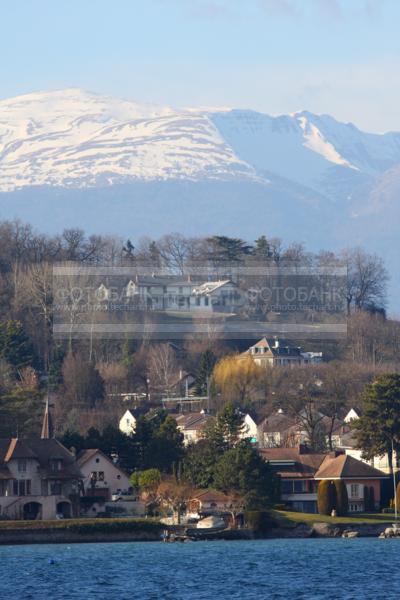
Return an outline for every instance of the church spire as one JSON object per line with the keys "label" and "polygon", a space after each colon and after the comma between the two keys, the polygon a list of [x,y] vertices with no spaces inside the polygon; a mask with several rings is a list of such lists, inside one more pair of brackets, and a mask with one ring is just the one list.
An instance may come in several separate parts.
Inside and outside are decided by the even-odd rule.
{"label": "church spire", "polygon": [[54,433],[52,420],[49,407],[49,399],[47,395],[46,402],[45,411],[42,425],[41,438],[42,439],[49,439],[54,437]]}

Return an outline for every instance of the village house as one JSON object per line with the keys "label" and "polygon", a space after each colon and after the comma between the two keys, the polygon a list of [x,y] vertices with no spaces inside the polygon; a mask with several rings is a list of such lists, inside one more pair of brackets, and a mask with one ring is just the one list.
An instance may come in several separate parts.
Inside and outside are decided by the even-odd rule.
{"label": "village house", "polygon": [[98,449],[85,449],[78,454],[77,461],[83,477],[82,484],[84,494],[80,499],[81,515],[94,517],[100,514],[110,516],[143,516],[145,512],[145,505],[139,501],[130,484],[129,477],[125,471],[119,467],[117,463]]}
{"label": "village house", "polygon": [[262,425],[264,420],[259,418],[254,412],[246,412],[243,416],[243,427],[239,437],[242,439],[248,439],[253,444],[260,446],[260,440],[262,437]]}
{"label": "village house", "polygon": [[316,481],[327,480],[343,480],[346,484],[349,502],[349,512],[362,512],[370,509],[369,503],[373,505],[375,509],[379,509],[381,494],[381,481],[387,479],[387,475],[381,471],[372,467],[364,462],[342,453],[332,452],[326,456],[315,475]]}
{"label": "village house", "polygon": [[[354,434],[350,428],[350,423],[359,418],[361,412],[359,409],[351,408],[344,417],[344,421],[349,427],[343,427],[335,439],[335,447],[343,451],[347,455],[365,463],[374,468],[384,472],[386,474],[390,474],[391,471],[387,454],[372,457],[370,460],[363,457],[362,450],[356,447],[356,440]],[[394,470],[399,470],[399,458],[395,450],[393,458],[393,466]]]}
{"label": "village house", "polygon": [[58,517],[68,518],[79,515],[79,488],[82,475],[76,462],[75,456],[60,443],[52,437],[53,432],[48,402],[43,422],[41,438],[32,438],[24,439],[16,438],[0,439],[0,514],[11,519],[54,519]]}
{"label": "village house", "polygon": [[296,420],[286,414],[280,409],[277,412],[270,415],[265,418],[260,425],[258,431],[258,442],[260,448],[292,447],[304,442],[303,434],[296,425]]}
{"label": "village house", "polygon": [[[296,447],[300,444],[305,444],[309,443],[309,432],[307,429],[307,419],[305,414],[301,413],[297,415],[288,415],[281,408],[278,411],[267,416],[258,424],[258,444],[259,448],[289,447]],[[344,435],[348,433],[350,429],[349,424],[337,418],[336,418],[331,432],[332,423],[330,418],[317,411],[315,412],[316,426],[318,429],[326,447],[329,447],[329,432],[331,437],[332,448],[341,448],[341,441]]]}
{"label": "village house", "polygon": [[339,451],[328,453],[316,453],[305,446],[301,445],[295,448],[266,448],[259,451],[261,455],[270,465],[273,470],[281,477],[281,500],[293,510],[301,512],[317,513],[317,491],[319,481],[326,479],[332,480],[339,479],[343,480],[346,484],[349,500],[349,512],[357,512],[369,509],[366,499],[374,504],[374,508],[379,508],[381,493],[381,482],[387,478],[386,474]]}
{"label": "village house", "polygon": [[255,363],[262,367],[289,366],[296,366],[308,364],[313,364],[322,362],[322,352],[304,352],[301,347],[285,345],[276,337],[273,341],[269,341],[264,337],[246,350],[243,356],[251,355]]}
{"label": "village house", "polygon": [[207,425],[215,417],[213,417],[204,411],[195,412],[172,415],[175,419],[179,430],[184,435],[184,444],[185,446],[196,443],[204,437],[204,431]]}
{"label": "village house", "polygon": [[234,514],[235,515],[243,510],[244,502],[242,498],[237,498],[219,491],[209,489],[211,490],[200,490],[193,494],[187,505],[187,515],[192,518],[197,518],[212,515],[222,515],[226,514],[230,515]]}
{"label": "village house", "polygon": [[101,496],[108,500],[117,495],[128,495],[131,490],[128,475],[111,459],[98,449],[87,449],[81,451],[77,457],[77,463],[82,475],[83,488],[85,495]]}
{"label": "village house", "polygon": [[157,276],[147,277],[137,276],[124,283],[121,287],[121,281],[117,279],[113,282],[111,277],[105,282],[100,283],[96,290],[96,298],[102,303],[113,302],[132,304],[139,310],[197,312],[213,312],[234,313],[239,305],[239,296],[237,285],[229,279],[210,281],[193,282],[190,277]]}
{"label": "village house", "polygon": [[123,433],[127,435],[131,435],[135,432],[137,421],[139,414],[135,409],[127,409],[120,419],[119,424],[119,430]]}
{"label": "village house", "polygon": [[326,455],[321,453],[315,453],[311,451],[303,445],[300,445],[296,448],[268,448],[259,450],[260,454],[270,465],[273,470],[280,476],[281,482],[281,500],[293,510],[301,512],[312,513],[317,513],[317,488],[318,484],[314,476]]}

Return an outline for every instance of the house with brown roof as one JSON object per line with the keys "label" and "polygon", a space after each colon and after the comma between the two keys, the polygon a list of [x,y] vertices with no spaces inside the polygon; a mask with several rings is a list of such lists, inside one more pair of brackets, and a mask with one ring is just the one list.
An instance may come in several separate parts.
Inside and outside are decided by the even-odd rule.
{"label": "house with brown roof", "polygon": [[317,513],[317,490],[318,484],[314,476],[326,455],[322,453],[315,453],[304,445],[300,445],[292,448],[270,448],[260,449],[259,452],[264,459],[269,463],[274,472],[280,476],[281,484],[281,500],[295,511],[311,513]]}
{"label": "house with brown roof", "polygon": [[54,519],[58,516],[68,518],[79,515],[79,497],[82,475],[76,462],[75,456],[53,437],[53,425],[47,399],[40,438],[30,438],[26,439],[14,438],[0,439],[0,515],[14,519]]}
{"label": "house with brown roof", "polygon": [[302,348],[297,346],[291,346],[282,342],[277,338],[270,342],[265,336],[249,348],[244,354],[244,356],[250,354],[256,364],[262,367],[289,366],[296,366],[314,363],[318,363],[322,361],[322,353],[318,352],[304,352]]}
{"label": "house with brown roof", "polygon": [[0,439],[0,514],[13,519],[55,519],[58,514],[66,518],[78,515],[79,493],[79,483],[82,476],[73,454],[55,439],[37,438],[22,439],[16,438]]}
{"label": "house with brown roof", "polygon": [[343,453],[334,452],[327,455],[314,476],[316,481],[327,480],[343,480],[346,485],[349,501],[349,512],[361,512],[369,509],[372,503],[377,510],[379,508],[381,496],[381,481],[387,479],[388,476],[383,472],[363,462]]}
{"label": "house with brown roof", "polygon": [[268,448],[259,450],[260,454],[280,477],[281,481],[281,500],[293,510],[301,512],[317,513],[317,492],[319,480],[327,479],[331,480],[340,479],[344,480],[348,492],[350,512],[356,512],[368,509],[366,498],[378,508],[381,495],[381,482],[387,478],[386,474],[341,452],[317,453],[303,445],[300,445],[296,448]]}

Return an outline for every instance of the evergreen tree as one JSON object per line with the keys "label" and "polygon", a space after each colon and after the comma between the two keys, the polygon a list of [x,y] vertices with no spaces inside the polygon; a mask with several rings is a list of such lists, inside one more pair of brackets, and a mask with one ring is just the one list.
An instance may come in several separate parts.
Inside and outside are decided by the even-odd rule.
{"label": "evergreen tree", "polygon": [[22,326],[21,322],[13,320],[9,320],[0,324],[0,357],[4,359],[7,363],[18,369],[20,369],[25,366],[32,365],[34,358],[34,354],[31,342],[30,341]]}
{"label": "evergreen tree", "polygon": [[387,454],[390,472],[393,473],[393,456],[392,447],[395,451],[400,449],[400,375],[396,373],[380,375],[373,383],[366,386],[361,396],[362,404],[362,414],[360,418],[352,422],[352,427],[354,431],[357,445],[362,451],[363,457],[369,459]]}
{"label": "evergreen tree", "polygon": [[228,263],[241,261],[247,255],[251,253],[252,248],[239,238],[232,238],[225,236],[213,236],[212,238],[208,238],[208,240],[213,246],[210,258],[216,262],[228,262]]}
{"label": "evergreen tree", "polygon": [[202,488],[212,487],[214,480],[214,467],[220,456],[213,447],[207,440],[201,440],[188,448],[183,463],[183,478],[195,487]]}
{"label": "evergreen tree", "polygon": [[261,235],[258,239],[255,240],[255,246],[254,253],[258,258],[267,259],[271,258],[273,255],[273,253],[269,243],[265,235]]}
{"label": "evergreen tree", "polygon": [[199,361],[199,365],[195,375],[195,382],[196,394],[203,396],[208,395],[210,382],[212,373],[216,362],[216,357],[211,349],[206,349],[201,355]]}
{"label": "evergreen tree", "polygon": [[277,493],[280,482],[269,466],[247,440],[242,442],[235,447],[228,450],[222,455],[216,464],[214,470],[214,483],[216,488],[226,493],[233,492],[238,494],[244,498],[248,509],[261,509],[270,505],[277,497]]}
{"label": "evergreen tree", "polygon": [[154,434],[149,447],[148,456],[148,460],[152,466],[157,466],[162,472],[172,472],[173,465],[178,463],[183,457],[183,435],[178,428],[176,421],[173,417],[167,416],[166,418]]}
{"label": "evergreen tree", "polygon": [[346,516],[348,512],[349,507],[347,490],[345,482],[342,480],[334,480],[334,483],[336,495],[336,502],[335,507],[338,516]]}
{"label": "evergreen tree", "polygon": [[205,438],[212,446],[215,451],[221,453],[236,446],[239,442],[244,429],[243,420],[243,416],[240,412],[232,403],[228,403],[217,415],[216,419],[208,425],[205,431]]}
{"label": "evergreen tree", "polygon": [[317,499],[318,513],[322,515],[331,515],[332,510],[336,508],[337,501],[336,496],[336,489],[334,484],[332,481],[324,480],[319,482],[317,494]]}

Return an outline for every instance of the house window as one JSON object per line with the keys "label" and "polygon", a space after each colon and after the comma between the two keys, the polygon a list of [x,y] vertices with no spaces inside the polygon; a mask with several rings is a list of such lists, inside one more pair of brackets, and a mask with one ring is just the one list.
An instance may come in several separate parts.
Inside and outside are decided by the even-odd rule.
{"label": "house window", "polygon": [[294,481],[294,492],[297,493],[301,493],[305,491],[305,482],[303,481]]}
{"label": "house window", "polygon": [[205,306],[208,306],[209,304],[209,299],[210,298],[206,297],[205,296],[204,301]]}
{"label": "house window", "polygon": [[98,471],[98,480],[100,481],[104,481],[104,472],[100,471],[99,473]]}
{"label": "house window", "polygon": [[289,494],[293,492],[293,483],[292,481],[288,481],[282,480],[281,483],[281,492],[284,494]]}
{"label": "house window", "polygon": [[18,459],[18,471],[21,472],[26,472],[27,468],[27,463],[26,459]]}
{"label": "house window", "polygon": [[52,481],[50,484],[50,494],[53,495],[61,495],[62,493],[62,485],[60,481]]}
{"label": "house window", "polygon": [[351,484],[350,494],[351,498],[358,498],[359,496],[359,485],[357,484]]}
{"label": "house window", "polygon": [[50,462],[50,468],[52,472],[62,471],[63,462],[62,459],[51,459]]}
{"label": "house window", "polygon": [[13,495],[16,496],[21,496],[30,495],[31,493],[31,480],[14,480],[13,483]]}

